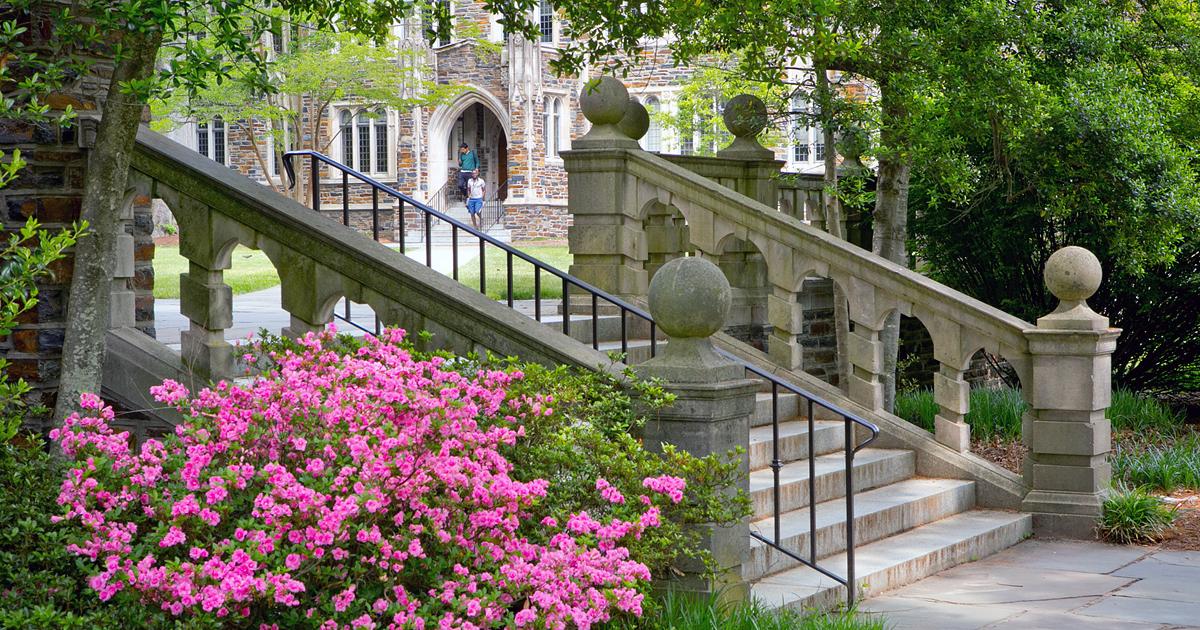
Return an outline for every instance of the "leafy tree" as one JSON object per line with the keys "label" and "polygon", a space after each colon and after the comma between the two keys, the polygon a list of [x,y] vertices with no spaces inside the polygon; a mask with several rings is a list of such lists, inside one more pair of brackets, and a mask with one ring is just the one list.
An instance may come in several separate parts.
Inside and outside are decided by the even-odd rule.
{"label": "leafy tree", "polygon": [[914,193],[916,249],[934,277],[1030,321],[1057,306],[1041,280],[1045,261],[1059,246],[1074,244],[1090,248],[1103,262],[1106,280],[1089,303],[1123,330],[1113,357],[1114,378],[1127,387],[1146,389],[1196,388],[1200,386],[1200,243],[1194,227],[1200,222],[1197,143],[1200,138],[1195,44],[1200,36],[1200,17],[1190,3],[1172,2],[1045,4],[1008,62],[1021,81],[1008,93],[1011,106],[1001,113],[966,95],[973,87],[964,80],[944,93],[945,115],[927,120],[938,135],[958,139],[959,146],[931,169],[952,168],[960,177],[944,177],[918,168]]}
{"label": "leafy tree", "polygon": [[[939,143],[920,125],[947,72],[960,67],[989,67],[1002,57],[1011,32],[1020,31],[1020,11],[1028,2],[1008,2],[1001,0],[912,0],[882,3],[865,0],[787,0],[766,4],[751,0],[651,0],[628,12],[624,2],[555,3],[566,14],[575,42],[555,64],[570,71],[620,53],[630,60],[647,37],[672,37],[672,54],[679,63],[688,63],[711,53],[736,52],[739,70],[746,78],[770,84],[785,83],[790,70],[817,71],[824,84],[828,71],[837,71],[871,83],[880,92],[872,118],[876,141],[870,153],[877,163],[873,252],[900,264],[907,264],[909,184],[915,159]],[[894,313],[887,321],[881,337],[885,346],[885,408],[891,408],[900,316]],[[828,106],[832,91],[822,88],[818,96]]]}
{"label": "leafy tree", "polygon": [[[331,133],[324,133],[325,113],[333,102],[351,99],[370,113],[383,106],[401,110],[440,103],[462,90],[460,86],[440,84],[430,79],[424,51],[390,34],[384,41],[373,41],[355,33],[333,32],[297,25],[290,31],[289,45],[266,62],[274,90],[266,93],[256,85],[255,64],[245,63],[229,72],[228,81],[207,80],[204,87],[193,93],[178,90],[153,103],[158,119],[155,128],[163,131],[186,119],[209,120],[220,115],[233,133],[241,134],[254,150],[255,158],[269,185],[287,195],[288,183],[274,177],[268,166],[269,152],[279,161],[286,150],[313,150],[325,152],[340,135],[336,121],[330,121]],[[271,37],[287,38],[283,15],[276,19]],[[210,34],[202,43],[215,51],[220,43]],[[303,185],[291,189],[298,200],[308,199]]]}

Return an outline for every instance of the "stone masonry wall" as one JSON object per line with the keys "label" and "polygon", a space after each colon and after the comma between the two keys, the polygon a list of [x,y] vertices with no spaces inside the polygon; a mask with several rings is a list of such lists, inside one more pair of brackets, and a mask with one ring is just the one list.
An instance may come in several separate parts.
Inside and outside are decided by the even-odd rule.
{"label": "stone masonry wall", "polygon": [[[86,144],[92,140],[112,71],[111,61],[94,58],[88,73],[77,82],[46,98],[52,119],[69,105],[80,115],[74,124],[63,128],[53,124],[0,120],[0,149],[9,155],[19,149],[27,165],[13,182],[0,189],[0,238],[6,240],[30,218],[36,218],[46,230],[57,231],[80,220],[87,167]],[[62,349],[65,336],[68,297],[74,269],[73,253],[51,266],[51,274],[38,280],[38,304],[20,317],[15,331],[0,340],[0,355],[10,361],[9,377],[25,379],[33,388],[35,400],[52,408],[61,370]],[[152,234],[154,222],[148,197],[135,198],[132,219],[124,228],[134,236],[134,276],[125,281],[135,295],[135,327],[145,332],[153,334],[153,247]],[[36,49],[40,42],[32,38],[52,35],[53,30],[39,13],[28,24],[26,44]]]}

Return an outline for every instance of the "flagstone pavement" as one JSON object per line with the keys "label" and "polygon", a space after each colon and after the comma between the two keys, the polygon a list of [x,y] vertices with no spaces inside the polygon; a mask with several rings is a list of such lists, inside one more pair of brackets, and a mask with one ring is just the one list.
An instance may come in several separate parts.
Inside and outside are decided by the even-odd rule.
{"label": "flagstone pavement", "polygon": [[973,630],[978,629],[1064,630],[1077,629],[1161,629],[1200,628],[1200,551],[1165,551],[1147,547],[1109,545],[1104,543],[1031,539],[990,557],[945,571],[913,584],[869,599],[860,604],[860,612],[879,613],[891,629]]}

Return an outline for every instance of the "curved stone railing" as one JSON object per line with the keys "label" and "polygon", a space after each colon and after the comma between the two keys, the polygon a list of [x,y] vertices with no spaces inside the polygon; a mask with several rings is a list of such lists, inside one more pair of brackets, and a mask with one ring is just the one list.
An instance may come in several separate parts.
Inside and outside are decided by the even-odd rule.
{"label": "curved stone railing", "polygon": [[[1091,349],[1070,360],[1037,344],[1057,326],[1044,317],[1037,326],[846,242],[776,209],[777,189],[754,198],[722,183],[716,164],[679,157],[664,157],[639,150],[637,125],[605,124],[612,119],[641,117],[620,81],[605,77],[581,103],[583,112],[593,123],[592,131],[575,141],[564,157],[569,176],[569,208],[575,221],[569,233],[574,275],[633,301],[644,299],[651,273],[668,259],[692,252],[719,263],[730,248],[745,252],[747,244],[760,253],[766,269],[767,319],[771,329],[766,351],[775,364],[795,371],[803,368],[804,313],[800,297],[808,278],[828,278],[839,284],[848,303],[851,329],[846,343],[850,372],[846,388],[851,399],[869,409],[882,411],[884,366],[882,334],[886,320],[893,312],[919,319],[930,333],[939,369],[933,377],[937,406],[936,440],[960,452],[969,449],[969,428],[963,420],[969,409],[969,386],[963,375],[979,350],[1005,357],[1018,376],[1030,408],[1025,420],[1027,437],[1033,447],[1032,486],[1036,488],[1039,469],[1053,487],[1051,477],[1074,465],[1098,469],[1109,446],[1093,416],[1108,405],[1108,375],[1092,370],[1074,370],[1083,364],[1106,366],[1116,332],[1107,330],[1107,320],[1089,311],[1080,314]],[[758,99],[747,97],[725,109],[725,120],[736,140],[716,157],[758,163],[772,158],[754,139],[766,123],[766,109]],[[1059,428],[1068,407],[1083,424],[1070,430],[1087,431],[1097,439],[1066,446],[1036,443],[1032,436],[1043,423]],[[1078,390],[1066,408],[1047,380],[1050,364],[1063,368],[1052,376],[1058,383]],[[768,187],[739,180],[735,188],[762,192]],[[1047,277],[1079,271],[1047,268]],[[1094,495],[1102,484],[1095,479],[1085,484]],[[663,244],[680,243],[675,253],[664,251]],[[1063,304],[1084,302],[1073,294]]]}

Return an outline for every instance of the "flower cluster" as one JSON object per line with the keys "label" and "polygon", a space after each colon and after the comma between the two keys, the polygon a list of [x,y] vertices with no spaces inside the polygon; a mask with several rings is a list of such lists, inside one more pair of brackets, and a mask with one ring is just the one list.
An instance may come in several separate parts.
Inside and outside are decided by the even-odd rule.
{"label": "flower cluster", "polygon": [[[239,624],[266,621],[285,627],[358,628],[588,627],[609,619],[617,611],[638,615],[651,573],[623,545],[659,523],[659,509],[647,494],[639,497],[644,508],[635,519],[598,521],[584,512],[530,522],[529,512],[547,492],[546,480],[517,481],[502,450],[519,443],[524,416],[550,413],[549,397],[506,397],[506,387],[522,377],[518,370],[485,370],[461,375],[443,357],[417,358],[402,344],[403,330],[391,329],[347,357],[328,350],[333,331],[305,336],[296,352],[271,353],[271,371],[241,386],[223,382],[194,396],[171,380],[152,390],[158,400],[177,406],[188,420],[164,441],[149,440],[133,453],[127,436],[108,427],[114,413],[93,396],[83,398],[84,414],[71,417],[52,436],[74,463],[59,494],[67,519],[78,523],[83,534],[68,549],[96,566],[90,585],[104,599],[129,596],[174,615],[240,619]],[[644,487],[676,503],[682,498],[683,481],[672,477],[647,477]],[[595,486],[607,502],[624,504],[622,494],[601,478]]]}

